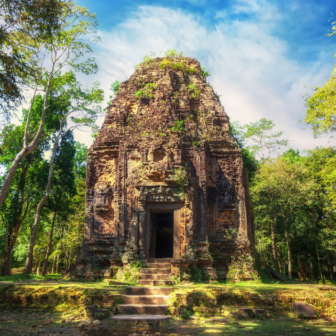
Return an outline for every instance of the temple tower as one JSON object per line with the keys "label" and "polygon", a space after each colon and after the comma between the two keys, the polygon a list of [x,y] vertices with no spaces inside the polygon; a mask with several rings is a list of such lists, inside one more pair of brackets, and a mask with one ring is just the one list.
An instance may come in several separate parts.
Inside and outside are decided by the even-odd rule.
{"label": "temple tower", "polygon": [[148,60],[137,67],[133,75],[122,84],[112,103],[108,106],[105,120],[94,143],[88,151],[86,187],[86,214],[83,247],[77,263],[77,276],[111,277],[114,267],[131,262],[153,258],[165,258],[171,262],[174,274],[188,280],[192,266],[202,268],[204,277],[224,279],[232,257],[249,253],[254,244],[254,232],[253,213],[248,192],[247,171],[243,169],[242,152],[230,131],[229,119],[211,85],[207,83],[199,63],[196,59],[184,57],[168,57]]}

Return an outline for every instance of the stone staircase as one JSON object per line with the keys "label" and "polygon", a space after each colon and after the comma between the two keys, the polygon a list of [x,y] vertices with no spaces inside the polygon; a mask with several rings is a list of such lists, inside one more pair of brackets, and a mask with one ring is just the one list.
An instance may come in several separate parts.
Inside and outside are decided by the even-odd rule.
{"label": "stone staircase", "polygon": [[169,296],[173,290],[173,287],[159,287],[157,286],[173,285],[174,281],[171,278],[171,264],[169,263],[169,259],[149,259],[147,263],[145,263],[143,268],[141,268],[139,279],[138,281],[139,285],[144,285],[147,287],[127,287],[123,296],[123,304],[118,305],[121,315],[111,317],[122,322],[144,322],[153,323],[168,319],[168,316],[164,316],[168,311],[168,306]]}
{"label": "stone staircase", "polygon": [[144,267],[140,271],[140,275],[138,281],[139,285],[149,286],[168,285],[173,285],[175,282],[171,278],[171,266],[170,259],[148,259],[148,262],[144,264]]}

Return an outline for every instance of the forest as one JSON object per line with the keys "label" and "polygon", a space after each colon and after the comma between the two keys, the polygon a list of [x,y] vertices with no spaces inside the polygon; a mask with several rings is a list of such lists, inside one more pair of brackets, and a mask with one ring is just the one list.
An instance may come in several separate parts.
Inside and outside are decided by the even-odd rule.
{"label": "forest", "polygon": [[[96,124],[97,118],[105,114],[104,93],[97,81],[88,87],[77,78],[79,73],[89,76],[99,71],[91,45],[99,42],[96,16],[85,8],[66,0],[54,0],[49,2],[24,0],[2,0],[1,4],[0,53],[0,268],[3,279],[22,271],[25,277],[41,277],[47,274],[59,274],[74,264],[80,249],[83,235],[86,164],[87,146],[75,141],[74,130],[81,129],[95,138],[98,128]],[[276,125],[271,119],[265,118],[247,124],[243,122],[231,122],[231,131],[243,151],[244,166],[249,169],[249,186],[254,210],[256,245],[253,255],[256,268],[261,270],[268,265],[288,279],[326,283],[334,281],[336,264],[336,149],[333,145],[336,115],[336,69],[322,87],[314,87],[313,93],[306,95],[303,122],[313,137],[329,137],[330,146],[300,152],[291,148],[296,146],[290,139],[284,139],[283,132],[275,132]],[[111,84],[111,101],[119,88],[120,81]],[[336,35],[336,22],[332,22],[332,29],[328,36],[333,39]],[[169,50],[169,56],[182,56]],[[22,109],[23,102],[28,107]]]}

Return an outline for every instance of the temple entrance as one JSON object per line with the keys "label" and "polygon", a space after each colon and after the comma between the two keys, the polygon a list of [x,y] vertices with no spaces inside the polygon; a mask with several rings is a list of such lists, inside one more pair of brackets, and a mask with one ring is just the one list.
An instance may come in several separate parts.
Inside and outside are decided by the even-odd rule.
{"label": "temple entrance", "polygon": [[157,212],[151,213],[151,237],[150,256],[156,258],[173,258],[173,250],[174,240],[174,215],[173,210],[169,212]]}
{"label": "temple entrance", "polygon": [[177,202],[148,202],[146,205],[146,211],[144,237],[144,250],[146,258],[170,258],[179,259],[181,254],[180,249],[180,209],[183,208],[183,203]]}

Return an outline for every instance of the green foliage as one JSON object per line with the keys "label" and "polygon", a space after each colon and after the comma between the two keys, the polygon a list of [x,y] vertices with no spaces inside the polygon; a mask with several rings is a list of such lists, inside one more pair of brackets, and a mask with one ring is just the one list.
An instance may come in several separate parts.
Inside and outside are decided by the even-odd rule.
{"label": "green foliage", "polygon": [[157,84],[155,83],[147,83],[143,89],[135,93],[136,97],[140,100],[146,98],[152,98],[152,93],[156,88]]}
{"label": "green foliage", "polygon": [[181,57],[183,56],[183,52],[182,51],[179,53],[177,53],[175,49],[169,49],[164,53],[166,57]]}
{"label": "green foliage", "polygon": [[212,75],[208,72],[210,71],[205,71],[204,69],[206,68],[202,67],[201,69],[202,73],[202,75],[205,79],[210,76]]}
{"label": "green foliage", "polygon": [[175,126],[174,126],[170,129],[175,132],[184,132],[186,131],[185,126],[185,124],[186,120],[177,120],[173,123],[175,123]]}
{"label": "green foliage", "polygon": [[200,92],[200,90],[198,90],[195,84],[196,83],[191,83],[193,84],[188,84],[186,85],[188,90],[191,95],[192,98],[197,98],[199,96]]}
{"label": "green foliage", "polygon": [[137,284],[137,282],[139,278],[140,273],[140,269],[142,266],[141,262],[136,264],[127,264],[122,267],[118,270],[116,275],[115,278],[117,281],[126,282],[134,284]]}
{"label": "green foliage", "polygon": [[145,66],[149,67],[151,63],[155,60],[155,53],[153,52],[152,51],[151,55],[147,56],[149,55],[144,56],[143,62],[141,62],[137,64],[136,63],[136,68],[140,67],[144,62]]}
{"label": "green foliage", "polygon": [[249,147],[252,151],[256,155],[262,160],[264,160],[288,145],[288,140],[279,139],[283,134],[282,130],[273,134],[272,131],[275,126],[272,120],[270,120],[263,118],[256,122],[244,125],[244,131],[245,129],[244,137],[244,141],[248,142]]}
{"label": "green foliage", "polygon": [[162,69],[173,69],[177,71],[182,71],[185,73],[191,74],[195,74],[196,73],[196,69],[188,66],[182,58],[179,62],[177,61],[170,60],[166,59],[163,59],[159,67]]}
{"label": "green foliage", "polygon": [[233,239],[233,235],[236,233],[236,229],[234,229],[230,227],[229,229],[225,229],[224,232],[224,238],[227,239]]}
{"label": "green foliage", "polygon": [[247,168],[249,172],[249,179],[252,180],[255,172],[256,172],[258,167],[258,163],[255,157],[254,153],[249,147],[245,147],[244,134],[244,127],[240,126],[238,122],[231,122],[230,125],[230,129],[232,134],[237,141],[238,146],[242,148],[243,154],[243,162],[244,168]]}
{"label": "green foliage", "polygon": [[312,128],[315,137],[316,137],[322,134],[326,134],[335,132],[336,128],[336,110],[335,112],[336,98],[335,92],[336,86],[336,67],[331,76],[327,82],[321,87],[315,87],[314,89],[315,93],[311,96],[306,95],[306,113],[304,121],[308,126]]}
{"label": "green foliage", "polygon": [[32,280],[60,280],[62,279],[60,274],[50,274],[45,276],[41,276],[33,274],[27,275],[24,273],[20,274],[15,274],[8,276],[0,276],[0,281],[12,281],[14,282]]}
{"label": "green foliage", "polygon": [[[21,163],[12,183],[11,189],[0,210],[1,218],[3,224],[0,228],[0,234],[3,244],[0,244],[0,261],[4,258],[9,248],[5,243],[8,236],[14,235],[16,243],[14,247],[14,257],[13,264],[21,266],[26,255],[31,223],[34,222],[34,214],[37,204],[43,196],[47,180],[49,162],[47,154],[54,139],[59,132],[61,120],[63,120],[64,126],[55,159],[53,175],[51,179],[52,187],[51,193],[47,202],[41,213],[41,224],[37,233],[37,239],[35,248],[37,261],[44,258],[46,246],[49,236],[53,214],[57,214],[54,238],[60,242],[53,247],[51,258],[59,257],[64,253],[65,261],[64,266],[68,267],[78,250],[80,242],[77,237],[81,235],[82,226],[84,222],[83,202],[85,195],[86,156],[87,148],[80,144],[74,142],[72,130],[66,129],[68,118],[72,116],[75,127],[92,125],[99,114],[100,108],[97,104],[102,101],[102,91],[97,86],[91,89],[82,89],[71,71],[62,75],[57,73],[51,83],[51,89],[48,100],[49,108],[49,113],[46,118],[45,131],[36,151],[26,157]],[[0,158],[0,165],[7,170],[22,145],[22,139],[28,112],[24,109],[22,125],[14,127],[13,125],[4,128],[1,135]],[[28,135],[28,139],[31,139],[39,126],[40,117],[42,113],[44,97],[37,95],[33,104]],[[60,257],[59,262],[63,262]],[[79,226],[78,221],[82,222]]]}
{"label": "green foliage", "polygon": [[43,41],[49,40],[55,34],[60,30],[60,18],[64,13],[67,1],[60,0],[46,1],[14,0],[2,0],[0,17],[2,22],[0,29],[0,66],[1,70],[0,77],[0,116],[4,116],[8,121],[16,107],[22,102],[22,87],[28,84],[39,72],[37,68],[39,44]]}
{"label": "green foliage", "polygon": [[185,185],[187,176],[187,165],[184,166],[186,167],[180,167],[176,169],[174,169],[174,180],[179,186],[179,193],[180,194],[176,195],[182,199],[184,199],[186,193],[185,189]]}
{"label": "green foliage", "polygon": [[[119,90],[120,88],[121,82],[117,80],[115,81],[111,84],[110,90],[114,93],[108,97],[111,99],[108,101],[107,106],[109,106],[112,102],[112,101]],[[103,109],[106,110],[106,108]]]}

